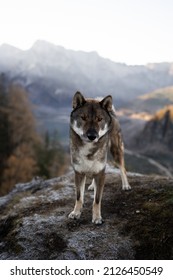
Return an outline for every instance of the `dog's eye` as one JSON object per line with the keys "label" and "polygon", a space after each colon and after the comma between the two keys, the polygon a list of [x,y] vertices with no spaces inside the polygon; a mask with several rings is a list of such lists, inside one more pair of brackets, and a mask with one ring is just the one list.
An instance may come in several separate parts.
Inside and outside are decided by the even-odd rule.
{"label": "dog's eye", "polygon": [[81,119],[84,121],[86,121],[86,116],[83,116],[82,114]]}
{"label": "dog's eye", "polygon": [[101,122],[103,118],[99,116],[100,117],[97,117],[98,122]]}

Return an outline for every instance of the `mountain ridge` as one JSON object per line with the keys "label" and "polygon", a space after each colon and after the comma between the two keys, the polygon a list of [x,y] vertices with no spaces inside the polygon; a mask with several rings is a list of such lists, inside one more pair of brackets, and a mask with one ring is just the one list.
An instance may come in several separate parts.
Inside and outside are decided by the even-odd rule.
{"label": "mountain ridge", "polygon": [[165,87],[156,89],[156,90],[146,93],[143,95],[138,96],[135,100],[130,101],[125,107],[130,110],[134,111],[138,113],[145,112],[151,114],[155,114],[155,112],[159,110],[168,105],[173,104],[173,86],[167,86]]}
{"label": "mountain ridge", "polygon": [[[62,105],[61,99],[63,96],[63,103],[70,104],[72,96],[76,90],[80,90],[85,94],[92,97],[99,96],[103,96],[107,94],[112,94],[118,106],[123,102],[127,102],[141,95],[154,90],[160,87],[164,87],[173,85],[173,63],[159,63],[143,66],[129,66],[123,63],[116,63],[107,58],[103,58],[96,52],[89,52],[69,50],[61,46],[57,46],[45,41],[38,41],[29,49],[24,51],[8,45],[4,45],[0,46],[0,72],[4,72],[13,82],[21,84],[30,92],[33,97],[37,92],[37,97],[33,100],[45,105],[44,97],[42,99],[42,94],[47,96],[46,101],[50,96],[50,105],[54,106],[55,100],[57,104]],[[53,96],[54,101],[51,101]],[[61,93],[60,95],[56,93]]]}

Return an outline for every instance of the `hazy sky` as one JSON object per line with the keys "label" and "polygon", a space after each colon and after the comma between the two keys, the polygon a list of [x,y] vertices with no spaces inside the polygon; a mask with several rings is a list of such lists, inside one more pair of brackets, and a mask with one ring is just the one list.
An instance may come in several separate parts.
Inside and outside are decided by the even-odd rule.
{"label": "hazy sky", "polygon": [[28,49],[36,40],[41,39],[51,42],[57,45],[61,45],[69,49],[89,51],[97,51],[101,56],[109,58],[117,62],[124,62],[128,64],[144,64],[151,62],[173,61],[173,0],[0,0],[0,44],[7,43],[23,49]]}

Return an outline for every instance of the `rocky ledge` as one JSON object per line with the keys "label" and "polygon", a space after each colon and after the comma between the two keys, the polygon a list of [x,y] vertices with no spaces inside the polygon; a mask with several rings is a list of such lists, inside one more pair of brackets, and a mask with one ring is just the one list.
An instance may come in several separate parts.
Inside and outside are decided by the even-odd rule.
{"label": "rocky ledge", "polygon": [[173,259],[173,180],[166,177],[150,176],[143,176],[136,174],[128,174],[129,180],[133,190],[127,192],[121,190],[121,180],[119,174],[108,170],[106,177],[106,181],[102,203],[102,215],[104,219],[104,223],[99,226],[92,224],[91,219],[91,212],[93,197],[93,192],[86,190],[85,195],[85,204],[80,220],[69,220],[68,215],[73,208],[75,197],[75,192],[72,171],[65,176],[45,181],[38,178],[26,184],[20,184],[16,185],[12,192],[5,196],[0,198],[0,259],[26,259],[30,260],[49,259],[59,259],[63,260],[76,259],[159,259]]}

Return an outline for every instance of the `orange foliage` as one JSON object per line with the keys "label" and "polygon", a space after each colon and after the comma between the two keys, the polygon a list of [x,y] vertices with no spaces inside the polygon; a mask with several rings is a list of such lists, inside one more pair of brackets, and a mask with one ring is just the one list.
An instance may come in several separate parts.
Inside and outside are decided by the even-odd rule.
{"label": "orange foliage", "polygon": [[44,176],[47,178],[57,176],[63,173],[67,165],[67,160],[62,149],[57,140],[46,144],[40,137],[37,132],[35,119],[32,110],[32,108],[27,96],[27,92],[21,87],[12,85],[5,94],[6,95],[1,94],[1,88],[0,91],[0,101],[3,101],[5,96],[5,101],[3,107],[0,102],[0,127],[1,131],[0,140],[0,195],[4,195],[13,188],[15,184],[30,181],[35,175]]}
{"label": "orange foliage", "polygon": [[31,106],[28,100],[26,91],[22,88],[18,86],[10,86],[7,97],[8,102],[6,107],[4,109],[7,117],[8,131],[8,138],[3,140],[8,142],[8,149],[6,152],[6,156],[3,160],[3,170],[1,171],[0,186],[0,195],[4,194],[11,189],[16,183],[21,182],[25,182],[32,179],[36,173],[37,169],[37,163],[35,158],[34,145],[35,145],[41,142],[36,129],[35,119],[34,119]]}

